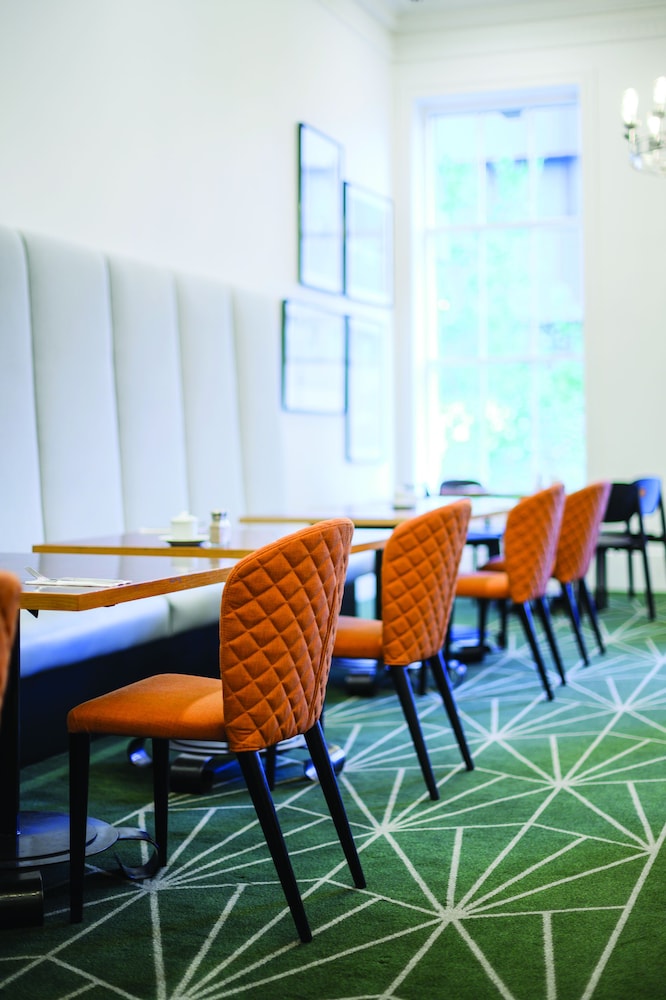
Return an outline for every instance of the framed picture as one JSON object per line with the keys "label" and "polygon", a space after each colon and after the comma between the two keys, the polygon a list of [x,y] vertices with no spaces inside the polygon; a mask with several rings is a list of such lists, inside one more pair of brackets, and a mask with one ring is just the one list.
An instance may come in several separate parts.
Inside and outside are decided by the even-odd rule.
{"label": "framed picture", "polygon": [[299,280],[302,285],[334,293],[343,292],[343,211],[342,150],[339,144],[322,133],[304,124],[299,124],[298,208],[299,224]]}
{"label": "framed picture", "polygon": [[349,183],[344,183],[344,227],[345,231],[344,252],[345,294],[350,298],[375,304],[391,305],[393,294],[393,208],[390,200]]}
{"label": "framed picture", "polygon": [[328,414],[344,414],[346,407],[346,317],[302,303],[286,300],[283,303],[282,332],[282,406],[287,411]]}
{"label": "framed picture", "polygon": [[391,388],[387,385],[386,355],[385,344],[387,332],[381,323],[371,320],[347,317],[347,392],[346,453],[348,461],[359,463],[378,463],[385,458],[386,425],[386,410],[385,401]]}

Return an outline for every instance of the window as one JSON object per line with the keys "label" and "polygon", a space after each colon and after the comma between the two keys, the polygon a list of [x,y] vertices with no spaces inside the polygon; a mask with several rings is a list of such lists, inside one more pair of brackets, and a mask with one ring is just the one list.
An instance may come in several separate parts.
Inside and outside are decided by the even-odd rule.
{"label": "window", "polygon": [[528,491],[558,478],[571,490],[584,483],[585,463],[582,262],[578,104],[575,95],[542,94],[497,99],[495,104],[428,109],[425,116],[424,281],[423,340],[420,370],[422,407],[418,479],[436,490],[442,479],[475,478],[497,492]]}

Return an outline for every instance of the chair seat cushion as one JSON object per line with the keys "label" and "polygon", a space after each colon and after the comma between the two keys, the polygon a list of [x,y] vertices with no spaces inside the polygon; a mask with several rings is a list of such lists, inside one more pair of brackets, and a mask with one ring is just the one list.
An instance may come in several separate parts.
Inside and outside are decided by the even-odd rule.
{"label": "chair seat cushion", "polygon": [[505,600],[509,598],[509,578],[505,572],[488,570],[484,572],[480,570],[476,572],[459,574],[456,581],[456,596],[488,600]]}
{"label": "chair seat cushion", "polygon": [[338,625],[333,652],[333,656],[339,658],[380,660],[383,655],[383,625],[380,620],[370,619],[341,615],[338,620]]}
{"label": "chair seat cushion", "polygon": [[221,679],[179,674],[161,674],[146,678],[78,705],[68,713],[67,728],[70,733],[82,732],[147,737],[225,741]]}
{"label": "chair seat cushion", "polygon": [[506,572],[506,567],[505,560],[500,556],[490,558],[486,563],[479,567],[479,571]]}

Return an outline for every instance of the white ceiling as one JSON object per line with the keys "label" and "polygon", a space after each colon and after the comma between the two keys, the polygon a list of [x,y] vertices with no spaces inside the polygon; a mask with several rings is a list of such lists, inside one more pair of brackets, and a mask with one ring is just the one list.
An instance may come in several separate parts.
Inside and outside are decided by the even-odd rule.
{"label": "white ceiling", "polygon": [[663,9],[665,0],[357,0],[358,4],[387,27],[396,32],[418,30],[422,28],[471,25],[483,23],[509,23],[546,18],[571,17],[600,14],[615,11],[635,12],[641,9]]}

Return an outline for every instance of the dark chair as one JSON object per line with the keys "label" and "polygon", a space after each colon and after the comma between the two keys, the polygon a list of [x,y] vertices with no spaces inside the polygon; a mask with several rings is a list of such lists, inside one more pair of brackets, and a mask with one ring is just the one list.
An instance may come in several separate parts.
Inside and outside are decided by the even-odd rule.
{"label": "dark chair", "polygon": [[[628,564],[628,594],[634,596],[633,556],[636,551],[641,555],[645,580],[645,591],[648,616],[652,621],[655,617],[655,607],[648,561],[648,542],[657,542],[663,544],[666,552],[666,520],[662,498],[661,479],[653,477],[640,479],[630,483],[613,483],[596,548],[596,603],[599,608],[606,607],[608,594],[606,568],[606,555],[609,550],[627,551]],[[646,530],[645,518],[658,513],[661,530],[654,534]],[[607,530],[605,525],[623,525],[619,530]]]}
{"label": "dark chair", "polygon": [[72,708],[67,721],[70,738],[70,903],[72,923],[82,921],[90,747],[91,733],[152,737],[155,826],[159,865],[167,863],[169,739],[225,741],[236,755],[302,942],[311,941],[311,932],[259,753],[285,740],[303,734],[356,887],[365,887],[365,880],[320,724],[353,527],[349,519],[333,519],[305,528],[260,549],[234,566],[223,589],[220,616],[220,678],[172,674],[152,676]]}
{"label": "dark chair", "polygon": [[[467,532],[466,544],[474,548],[474,563],[475,569],[477,562],[477,549],[484,546],[487,551],[487,558],[491,558],[500,554],[501,542],[503,532],[491,529],[490,519],[486,519],[483,530],[472,530]],[[471,480],[444,480],[440,486],[440,495],[457,495],[466,496],[483,495],[487,492],[480,482]]]}

